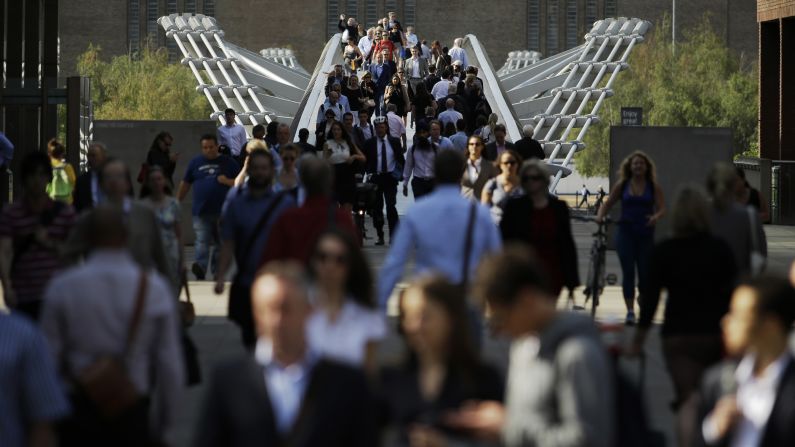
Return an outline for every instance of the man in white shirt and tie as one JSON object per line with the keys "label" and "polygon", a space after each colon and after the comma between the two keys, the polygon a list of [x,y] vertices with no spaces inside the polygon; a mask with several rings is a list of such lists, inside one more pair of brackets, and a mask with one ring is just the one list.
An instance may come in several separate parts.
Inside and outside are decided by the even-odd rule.
{"label": "man in white shirt and tie", "polygon": [[372,175],[371,179],[378,187],[376,209],[372,211],[373,223],[378,235],[377,245],[385,245],[383,228],[384,222],[383,208],[385,204],[388,224],[390,232],[390,239],[394,237],[394,233],[399,221],[396,204],[398,182],[402,177],[404,165],[404,153],[401,147],[401,141],[388,134],[386,117],[379,117],[374,120],[376,135],[365,143],[365,153],[367,161],[366,169],[367,173]]}
{"label": "man in white shirt and tie", "polygon": [[236,123],[236,113],[234,109],[229,108],[225,110],[225,116],[226,124],[217,128],[218,147],[225,146],[229,149],[231,155],[236,158],[240,156],[241,150],[246,143],[248,138],[245,129],[242,125]]}
{"label": "man in white shirt and tie", "polygon": [[416,94],[416,88],[419,83],[423,82],[423,80],[428,74],[428,64],[426,60],[421,57],[419,50],[416,46],[411,46],[410,49],[411,53],[411,57],[405,60],[403,66],[405,74],[407,75],[412,93]]}

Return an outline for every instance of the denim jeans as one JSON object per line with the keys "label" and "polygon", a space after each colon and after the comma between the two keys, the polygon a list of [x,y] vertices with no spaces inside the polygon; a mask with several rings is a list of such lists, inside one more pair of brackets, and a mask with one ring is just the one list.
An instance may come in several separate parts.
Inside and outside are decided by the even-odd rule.
{"label": "denim jeans", "polygon": [[653,234],[648,235],[638,234],[630,230],[619,227],[616,233],[616,246],[622,271],[622,287],[624,299],[627,301],[632,300],[635,296],[635,272],[637,268],[638,288],[641,292],[645,289],[647,283],[649,262],[654,241]]}
{"label": "denim jeans", "polygon": [[[200,266],[209,274],[210,270],[208,267],[212,267],[212,271],[216,272],[218,252],[220,251],[219,219],[219,215],[203,215],[201,216],[193,216],[193,227],[195,234],[195,262]],[[210,261],[210,249],[213,245],[212,259]]]}

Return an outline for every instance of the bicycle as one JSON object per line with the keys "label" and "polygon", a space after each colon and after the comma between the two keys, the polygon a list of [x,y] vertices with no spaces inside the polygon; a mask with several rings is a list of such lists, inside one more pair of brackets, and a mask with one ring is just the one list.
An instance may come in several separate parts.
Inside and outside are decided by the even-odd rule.
{"label": "bicycle", "polygon": [[612,285],[616,283],[616,278],[614,274],[606,274],[606,255],[607,247],[608,227],[613,221],[606,217],[602,222],[598,222],[595,217],[574,217],[575,220],[586,222],[593,222],[597,223],[597,231],[592,234],[594,238],[590,251],[589,258],[589,266],[585,284],[585,288],[583,292],[586,298],[583,309],[587,308],[587,304],[590,299],[591,303],[591,316],[595,319],[595,313],[599,303],[599,299],[604,291],[605,284]]}

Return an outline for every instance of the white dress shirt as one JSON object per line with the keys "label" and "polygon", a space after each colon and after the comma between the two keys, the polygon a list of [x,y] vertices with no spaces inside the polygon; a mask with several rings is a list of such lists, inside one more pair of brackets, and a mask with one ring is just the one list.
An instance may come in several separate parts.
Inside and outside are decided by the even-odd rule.
{"label": "white dress shirt", "polygon": [[471,182],[473,183],[476,182],[481,170],[481,166],[483,158],[482,157],[475,161],[468,158],[467,161],[467,173]]}
{"label": "white dress shirt", "polygon": [[373,44],[372,40],[366,35],[360,39],[358,43],[358,47],[362,53],[365,58],[367,58],[372,48]]}
{"label": "white dress shirt", "polygon": [[418,37],[417,35],[413,33],[409,34],[410,33],[405,33],[405,37],[407,44],[408,48],[414,48],[419,42]]}
{"label": "white dress shirt", "polygon": [[448,80],[442,79],[435,84],[432,88],[431,93],[437,102],[438,101],[448,96],[449,92],[449,87],[451,84]]}
{"label": "white dress shirt", "polygon": [[382,139],[377,137],[377,157],[376,172],[381,173],[382,159],[382,154],[381,150],[382,146],[382,140],[385,145],[387,149],[385,149],[387,160],[387,172],[392,172],[395,168],[395,163],[394,150],[391,145],[388,138],[386,136]]}
{"label": "white dress shirt", "polygon": [[386,116],[388,121],[389,132],[390,136],[395,138],[399,138],[406,134],[406,129],[404,124],[402,118],[393,112],[389,112]]}
{"label": "white dress shirt", "polygon": [[273,358],[273,350],[272,343],[266,339],[258,339],[255,351],[255,361],[264,367],[264,379],[276,422],[277,428],[281,433],[289,432],[296,420],[307,388],[311,377],[311,372],[318,358],[309,347],[302,362],[285,367]]}
{"label": "white dress shirt", "polygon": [[235,123],[231,126],[225,125],[218,127],[217,131],[218,145],[226,145],[234,156],[239,156],[241,150],[247,141],[247,136],[244,126]]}
{"label": "white dress shirt", "polygon": [[449,55],[451,59],[451,63],[455,61],[461,61],[462,65],[462,70],[469,66],[468,61],[468,56],[466,50],[460,47],[455,47],[455,46],[449,50]]}
{"label": "white dress shirt", "polygon": [[386,336],[386,324],[383,315],[374,309],[369,309],[354,302],[352,298],[347,298],[335,320],[331,321],[326,313],[321,309],[316,310],[307,323],[307,329],[308,341],[312,350],[324,357],[339,361],[355,367],[364,367],[366,344],[373,341],[379,341]]}

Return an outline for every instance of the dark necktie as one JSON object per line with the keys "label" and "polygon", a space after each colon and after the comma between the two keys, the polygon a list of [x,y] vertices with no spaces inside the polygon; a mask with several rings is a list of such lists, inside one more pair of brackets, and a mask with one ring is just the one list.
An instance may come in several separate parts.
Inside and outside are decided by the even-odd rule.
{"label": "dark necktie", "polygon": [[387,171],[387,163],[386,146],[385,139],[381,137],[381,173],[386,173]]}

